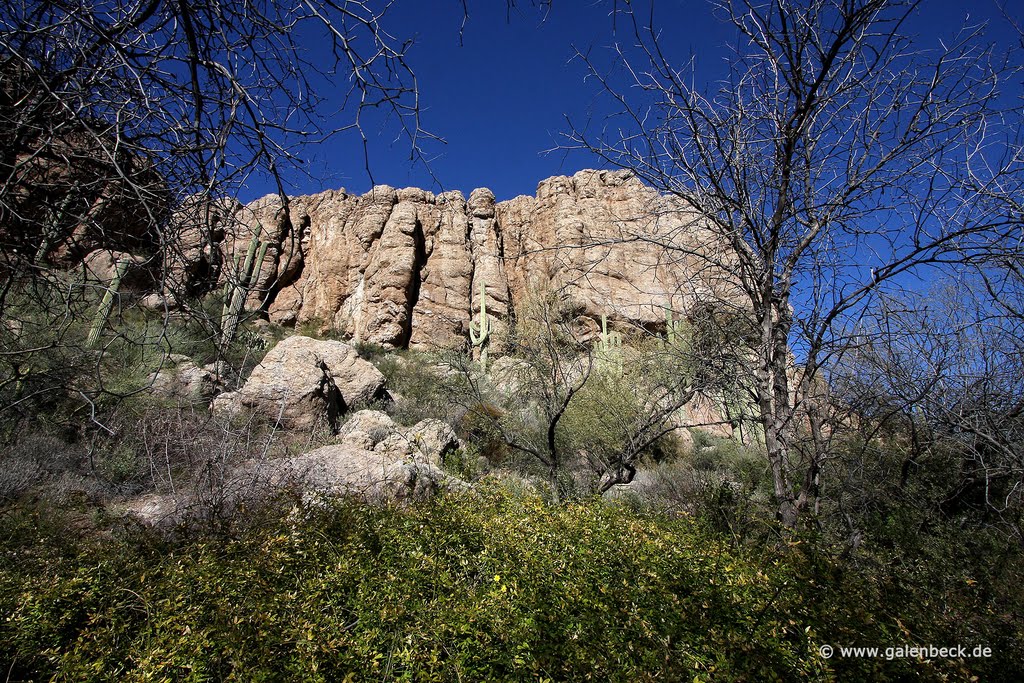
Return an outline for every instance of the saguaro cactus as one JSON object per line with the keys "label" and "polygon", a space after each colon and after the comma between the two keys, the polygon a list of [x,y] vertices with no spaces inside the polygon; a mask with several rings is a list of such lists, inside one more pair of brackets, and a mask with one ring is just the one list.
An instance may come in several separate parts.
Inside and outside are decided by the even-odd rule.
{"label": "saguaro cactus", "polygon": [[490,321],[488,317],[486,306],[486,284],[481,279],[480,286],[480,322],[478,323],[471,321],[469,328],[470,340],[473,347],[479,348],[479,355],[482,372],[486,372],[487,362],[487,350],[489,343],[491,331]]}
{"label": "saguaro cactus", "polygon": [[667,306],[665,307],[666,329],[666,342],[669,347],[680,349],[682,345],[688,341],[688,328],[686,322],[682,318],[675,320],[672,309]]}
{"label": "saguaro cactus", "polygon": [[614,369],[617,373],[621,375],[623,371],[622,354],[622,338],[620,333],[613,331],[608,333],[607,324],[607,316],[602,313],[601,333],[598,345],[598,359],[601,364]]}
{"label": "saguaro cactus", "polygon": [[234,276],[228,278],[225,284],[224,299],[221,322],[221,345],[226,347],[232,342],[237,330],[244,304],[260,271],[269,243],[261,240],[262,227],[259,227],[250,241],[244,260],[240,257],[236,260]]}
{"label": "saguaro cactus", "polygon": [[114,274],[101,300],[86,340],[86,346],[93,349],[98,342],[103,331],[107,325],[121,281],[128,269],[130,264],[127,260],[116,261]]}

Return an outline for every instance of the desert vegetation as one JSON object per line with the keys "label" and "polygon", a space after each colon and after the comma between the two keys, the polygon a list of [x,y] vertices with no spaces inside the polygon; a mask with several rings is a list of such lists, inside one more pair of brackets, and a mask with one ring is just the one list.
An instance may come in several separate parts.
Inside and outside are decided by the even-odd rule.
{"label": "desert vegetation", "polygon": [[[633,46],[612,51],[629,78],[613,80],[593,51],[576,55],[625,122],[617,131],[573,128],[566,139],[611,167],[542,180],[536,194],[498,202],[491,190],[437,192],[377,185],[365,194],[287,195],[284,179],[304,140],[352,130],[365,141],[369,112],[387,109],[416,160],[424,158],[418,86],[403,43],[386,30],[387,5],[323,2],[204,5],[156,1],[115,4],[20,3],[0,10],[0,668],[6,680],[542,680],[1019,680],[1024,670],[1024,273],[1020,91],[1020,46],[996,46],[975,26],[935,49],[918,49],[903,29],[920,4],[884,0],[714,3],[739,38],[729,78],[704,90],[669,58],[665,35],[634,2],[610,8]],[[307,86],[345,74],[351,87],[343,101],[306,96]],[[294,38],[312,33],[332,49],[332,63],[311,64]],[[244,206],[233,198],[261,173],[278,191]],[[971,654],[886,656],[887,648],[963,646]],[[324,108],[353,115],[331,131]],[[879,647],[877,655],[847,655],[842,647]]]}

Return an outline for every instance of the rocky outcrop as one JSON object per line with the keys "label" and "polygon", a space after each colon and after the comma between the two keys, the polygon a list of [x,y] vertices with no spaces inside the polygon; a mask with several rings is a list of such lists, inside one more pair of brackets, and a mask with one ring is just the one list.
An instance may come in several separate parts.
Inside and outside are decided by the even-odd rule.
{"label": "rocky outcrop", "polygon": [[440,419],[426,419],[405,430],[405,435],[413,449],[413,453],[416,458],[438,467],[443,464],[447,456],[463,448],[464,445],[450,425]]}
{"label": "rocky outcrop", "polygon": [[406,458],[402,454],[381,450],[372,451],[345,444],[336,444],[322,447],[297,457],[248,461],[228,471],[219,480],[219,489],[212,493],[206,490],[184,491],[174,494],[152,494],[127,502],[125,513],[147,527],[167,527],[208,518],[211,514],[228,515],[245,506],[273,499],[275,495],[287,491],[309,505],[317,505],[339,496],[353,496],[371,502],[414,502],[426,500],[442,491],[463,491],[470,487],[461,480],[450,476],[431,464]]}
{"label": "rocky outcrop", "polygon": [[[539,183],[536,199],[522,198],[498,205],[497,219],[504,229],[504,253],[514,302],[522,301],[532,287],[550,286],[579,303],[585,316],[597,321],[603,313],[612,321],[649,329],[663,325],[665,307],[685,313],[711,294],[726,295],[724,271],[707,268],[707,261],[695,255],[717,249],[718,241],[702,217],[670,197],[662,196],[625,171],[583,171],[571,177],[555,177]],[[654,248],[653,244],[661,244],[670,249]]]}
{"label": "rocky outcrop", "polygon": [[221,249],[229,227],[233,225],[236,217],[244,207],[235,200],[208,201],[201,197],[193,197],[183,202],[172,218],[173,232],[163,253],[163,275],[159,291],[147,300],[146,305],[153,308],[177,307],[179,303],[189,297],[206,291],[215,286],[220,276],[224,258]]}
{"label": "rocky outcrop", "polygon": [[157,396],[168,399],[187,402],[197,402],[209,399],[224,388],[229,370],[228,364],[223,361],[200,367],[189,357],[179,354],[171,354],[168,358],[168,366],[150,375],[149,381],[152,392]]}
{"label": "rocky outcrop", "polygon": [[473,251],[467,238],[470,230],[466,201],[460,192],[449,192],[436,196],[433,206],[437,214],[425,209],[423,256],[424,262],[420,269],[419,291],[412,313],[412,325],[409,344],[414,347],[450,347],[462,345],[468,333],[469,302],[473,288],[474,264]]}
{"label": "rocky outcrop", "polygon": [[0,204],[0,252],[5,256],[0,270],[5,270],[14,259],[40,266],[77,267],[86,255],[98,249],[153,256],[160,244],[159,229],[169,214],[171,195],[153,159],[139,152],[139,146],[122,137],[125,128],[95,119],[96,113],[70,103],[63,88],[55,87],[58,72],[32,66],[48,59],[14,58],[6,54],[0,61],[0,144],[3,172],[3,200]]}
{"label": "rocky outcrop", "polygon": [[[257,201],[237,213],[237,226],[227,233],[221,248],[225,265],[236,262],[256,232],[269,244],[247,307],[264,307],[272,321],[285,325],[311,324],[322,330],[332,329],[352,339],[393,347],[441,348],[466,345],[469,320],[481,309],[481,285],[498,345],[504,325],[536,288],[554,288],[577,303],[583,329],[596,333],[603,314],[619,329],[663,327],[665,306],[684,313],[700,301],[727,293],[728,281],[699,255],[719,248],[704,219],[670,197],[662,196],[625,171],[585,171],[542,181],[534,198],[524,196],[499,203],[488,189],[474,189],[467,201],[459,191],[436,194],[413,188],[397,189],[382,184],[363,196],[350,196],[342,190],[289,199],[286,209],[275,195]],[[653,242],[672,247],[669,251],[650,248]]]}
{"label": "rocky outcrop", "polygon": [[380,411],[367,409],[359,411],[349,416],[345,423],[339,431],[338,436],[342,443],[368,450],[372,450],[388,437],[396,433],[399,428],[389,415]]}
{"label": "rocky outcrop", "polygon": [[152,277],[147,267],[147,258],[115,250],[99,249],[91,252],[84,258],[81,265],[84,282],[89,285],[109,286],[117,279],[117,291],[144,291],[153,286]]}
{"label": "rocky outcrop", "polygon": [[261,414],[289,429],[304,430],[321,424],[336,432],[340,416],[353,405],[379,399],[384,395],[385,378],[372,364],[360,358],[354,348],[342,342],[294,336],[282,341],[270,351],[253,371],[240,390],[218,395],[212,405],[214,412],[231,415],[251,411]]}
{"label": "rocky outcrop", "polygon": [[402,455],[417,461],[440,467],[448,455],[464,447],[463,443],[449,424],[437,419],[426,419],[409,428],[400,427],[385,413],[373,410],[361,410],[351,415],[341,428],[338,435],[342,444],[363,449]]}

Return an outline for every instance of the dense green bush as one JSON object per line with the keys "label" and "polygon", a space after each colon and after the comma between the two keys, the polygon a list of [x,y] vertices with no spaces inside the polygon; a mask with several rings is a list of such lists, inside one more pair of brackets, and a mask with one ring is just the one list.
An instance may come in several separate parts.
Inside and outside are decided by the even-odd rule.
{"label": "dense green bush", "polygon": [[310,519],[255,526],[234,540],[201,539],[153,549],[137,542],[63,548],[26,530],[26,520],[6,518],[7,533],[23,540],[5,551],[0,606],[9,619],[0,624],[0,656],[13,663],[14,678],[55,677],[66,680],[218,679],[253,680],[626,680],[680,679],[791,680],[825,672],[800,616],[798,584],[781,564],[761,570],[686,520],[670,521],[597,504],[552,508],[536,500],[487,491],[478,496],[446,499],[426,508],[380,510],[349,503]]}
{"label": "dense green bush", "polygon": [[445,498],[423,508],[375,508],[349,502],[302,518],[300,513],[258,518],[235,537],[164,541],[141,537],[67,543],[64,529],[45,516],[8,512],[2,519],[3,554],[0,563],[0,659],[10,662],[11,680],[468,680],[783,680],[955,678],[977,671],[988,681],[1021,669],[1009,632],[1001,641],[997,660],[949,661],[821,659],[820,644],[938,643],[955,636],[973,645],[993,633],[954,633],[942,617],[928,622],[931,607],[886,600],[894,570],[881,571],[878,580],[836,563],[807,544],[789,544],[767,553],[736,549],[688,518],[672,519],[599,503],[552,507],[536,498],[485,488],[478,495]]}

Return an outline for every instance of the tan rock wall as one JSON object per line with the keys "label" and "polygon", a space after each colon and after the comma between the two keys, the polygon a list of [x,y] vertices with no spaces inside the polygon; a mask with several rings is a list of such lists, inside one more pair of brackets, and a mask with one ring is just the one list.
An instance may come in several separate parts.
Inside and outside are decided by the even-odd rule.
{"label": "tan rock wall", "polygon": [[265,304],[272,320],[287,325],[316,321],[322,328],[332,328],[353,339],[394,347],[436,348],[465,345],[469,320],[479,312],[481,283],[497,333],[535,287],[552,286],[579,303],[582,315],[598,321],[603,313],[620,328],[632,326],[655,329],[664,323],[665,305],[680,313],[723,286],[698,254],[716,248],[716,241],[701,218],[623,171],[582,171],[572,176],[559,176],[540,182],[536,195],[497,203],[490,189],[474,189],[467,201],[458,191],[436,195],[419,189],[379,186],[359,198],[340,191],[290,199],[290,221],[275,197],[256,201],[238,214],[241,225],[226,241],[226,258],[243,252],[257,224],[271,241],[249,306]]}

